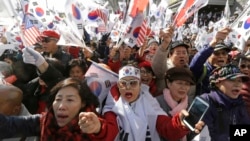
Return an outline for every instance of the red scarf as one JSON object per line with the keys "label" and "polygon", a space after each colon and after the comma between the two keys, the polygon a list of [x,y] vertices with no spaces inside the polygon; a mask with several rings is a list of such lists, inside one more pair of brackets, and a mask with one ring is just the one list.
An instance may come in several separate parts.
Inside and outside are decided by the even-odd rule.
{"label": "red scarf", "polygon": [[52,110],[51,108],[48,112],[49,113],[44,113],[42,114],[41,123],[41,136],[40,140],[43,141],[90,141],[90,140],[87,134],[82,133],[79,127],[78,122],[78,116],[77,116],[69,123],[65,126],[64,127],[60,127],[58,126]]}

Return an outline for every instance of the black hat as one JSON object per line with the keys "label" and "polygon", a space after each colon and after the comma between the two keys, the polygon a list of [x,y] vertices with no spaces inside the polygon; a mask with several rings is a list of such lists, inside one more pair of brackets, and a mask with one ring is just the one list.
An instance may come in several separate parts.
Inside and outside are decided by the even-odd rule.
{"label": "black hat", "polygon": [[181,41],[176,41],[172,42],[172,44],[170,46],[170,50],[174,49],[174,48],[182,46],[186,48],[189,48],[189,44],[188,46],[185,42]]}
{"label": "black hat", "polygon": [[172,67],[174,68],[169,68],[171,69],[167,70],[166,75],[166,79],[173,80],[183,80],[189,82],[190,82],[191,85],[194,85],[195,84],[194,79],[193,73],[192,72],[189,68],[179,67]]}
{"label": "black hat", "polygon": [[223,43],[220,43],[216,45],[214,49],[214,51],[222,50],[223,49],[227,51],[228,52],[232,51],[231,50],[231,48],[227,46],[227,45]]}

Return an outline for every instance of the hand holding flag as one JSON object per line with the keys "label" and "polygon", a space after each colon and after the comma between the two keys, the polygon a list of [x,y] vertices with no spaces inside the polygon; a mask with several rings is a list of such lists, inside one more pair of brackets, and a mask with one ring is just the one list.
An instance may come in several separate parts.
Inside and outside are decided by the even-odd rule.
{"label": "hand holding flag", "polygon": [[161,45],[160,45],[163,50],[168,48],[168,47],[171,42],[174,35],[174,26],[170,26],[172,25],[169,26],[166,28],[160,31],[160,35],[159,37],[162,41]]}

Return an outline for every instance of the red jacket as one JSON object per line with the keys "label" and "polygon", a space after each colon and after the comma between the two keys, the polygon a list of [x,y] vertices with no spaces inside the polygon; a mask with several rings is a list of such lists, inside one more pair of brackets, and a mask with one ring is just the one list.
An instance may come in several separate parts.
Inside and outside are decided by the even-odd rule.
{"label": "red jacket", "polygon": [[[172,118],[164,115],[159,115],[156,122],[156,128],[159,135],[171,141],[176,141],[183,137],[184,136],[189,132],[189,129],[181,125],[178,115],[176,115]],[[104,114],[104,117],[106,121],[105,125],[107,132],[105,132],[109,134],[107,137],[113,140],[117,135],[119,131],[117,121],[116,115],[114,112],[110,111]],[[115,87],[114,85],[110,90],[112,95],[116,102],[119,98],[120,96],[120,94],[116,84]]]}
{"label": "red jacket", "polygon": [[118,73],[120,68],[122,65],[121,61],[119,61],[113,62],[112,59],[109,59],[107,64],[111,69],[113,72]]}

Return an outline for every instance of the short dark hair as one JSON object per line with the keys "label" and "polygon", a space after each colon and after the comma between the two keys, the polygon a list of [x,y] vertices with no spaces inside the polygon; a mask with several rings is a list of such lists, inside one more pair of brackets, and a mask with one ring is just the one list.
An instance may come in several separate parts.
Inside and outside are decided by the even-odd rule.
{"label": "short dark hair", "polygon": [[71,69],[77,66],[80,67],[84,74],[85,74],[88,68],[87,64],[85,62],[78,58],[74,59],[72,59],[68,64],[66,67],[66,69],[67,75],[65,76],[69,76],[69,73]]}

